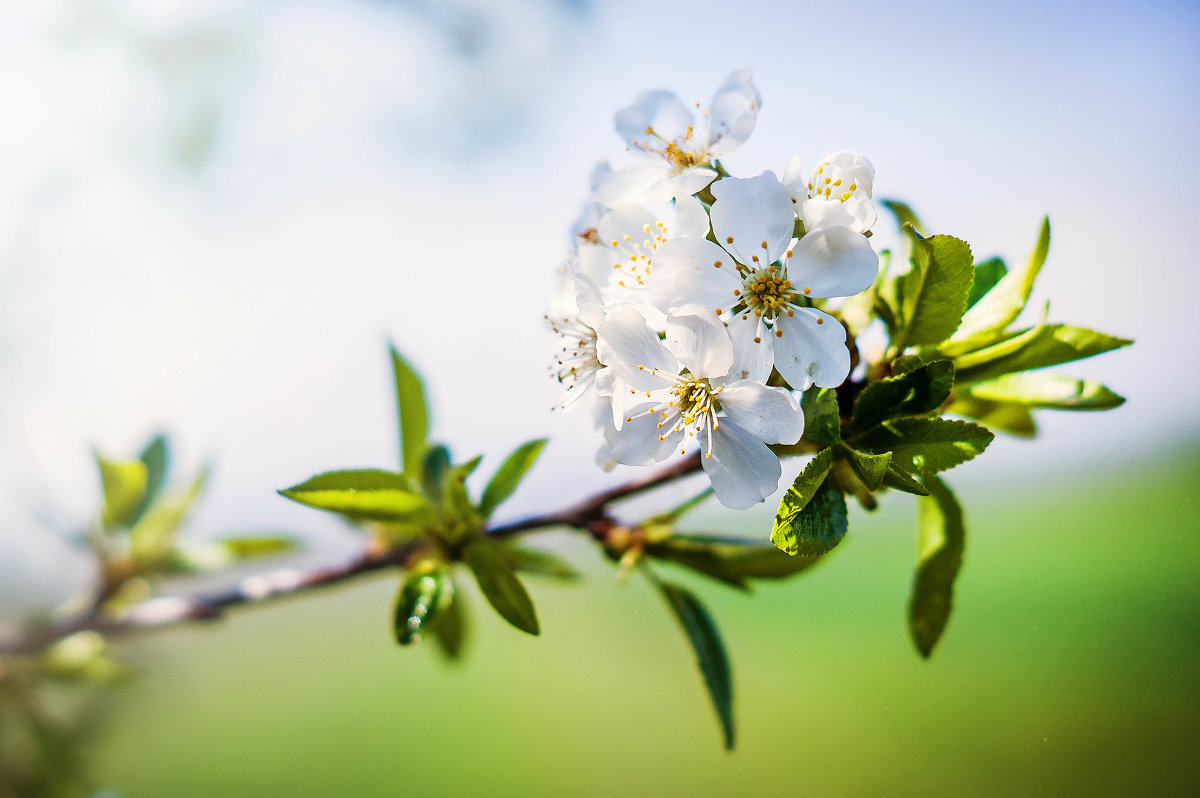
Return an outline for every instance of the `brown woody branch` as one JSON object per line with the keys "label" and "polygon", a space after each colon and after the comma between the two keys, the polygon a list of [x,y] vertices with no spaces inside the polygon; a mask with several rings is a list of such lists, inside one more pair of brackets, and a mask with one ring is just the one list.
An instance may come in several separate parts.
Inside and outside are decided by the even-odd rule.
{"label": "brown woody branch", "polygon": [[[15,641],[0,644],[0,655],[32,655],[77,632],[94,631],[109,634],[145,631],[197,621],[210,621],[223,618],[227,609],[263,604],[324,587],[338,585],[372,573],[403,565],[424,543],[417,541],[381,551],[370,550],[346,563],[307,570],[283,569],[242,579],[233,587],[207,594],[159,597],[138,604],[119,618],[111,617],[98,609],[64,622],[35,629]],[[668,483],[700,470],[701,462],[698,453],[667,466],[643,478],[624,483],[561,510],[486,529],[486,535],[501,538],[558,526],[574,528],[600,538],[616,524],[609,513],[610,504]]]}

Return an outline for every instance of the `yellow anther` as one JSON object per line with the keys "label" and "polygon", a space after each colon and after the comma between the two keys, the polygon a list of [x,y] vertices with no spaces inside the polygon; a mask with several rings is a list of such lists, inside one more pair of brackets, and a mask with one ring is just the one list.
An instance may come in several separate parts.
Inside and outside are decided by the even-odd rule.
{"label": "yellow anther", "polygon": [[810,295],[812,289],[809,287],[805,287],[803,290],[803,294],[806,296]]}
{"label": "yellow anther", "polygon": [[627,241],[632,241],[632,236],[629,234],[625,234],[622,238]]}
{"label": "yellow anther", "polygon": [[713,262],[713,266],[716,268],[720,268],[722,265],[722,261],[718,260]]}
{"label": "yellow anther", "polygon": [[756,335],[754,339],[754,343],[758,344],[762,343],[762,341],[761,337],[757,336]]}
{"label": "yellow anther", "polygon": [[792,309],[788,309],[787,312],[787,316],[790,317],[794,317],[795,313]]}
{"label": "yellow anther", "polygon": [[645,369],[644,365],[638,365],[638,370],[641,371]]}
{"label": "yellow anther", "polygon": [[733,244],[734,239],[731,235],[726,237],[726,242],[731,244],[732,242]]}
{"label": "yellow anther", "polygon": [[786,252],[786,257],[790,258],[793,254],[793,250],[789,249]]}
{"label": "yellow anther", "polygon": [[647,126],[644,131],[645,134],[649,135],[653,134],[653,128],[649,126]]}
{"label": "yellow anther", "polygon": [[783,331],[779,329],[775,330],[775,332],[776,338],[782,338],[783,336]]}
{"label": "yellow anther", "polygon": [[840,186],[842,182],[842,181],[841,177],[832,182],[834,186]]}
{"label": "yellow anther", "polygon": [[769,249],[768,248],[768,242],[764,240],[764,241],[761,242],[761,248],[765,250]]}
{"label": "yellow anther", "polygon": [[824,322],[823,318],[818,317],[817,319],[817,323],[818,325],[822,325]]}
{"label": "yellow anther", "polygon": [[718,308],[716,309],[715,310],[715,315],[719,316],[723,314],[723,309],[719,308]]}

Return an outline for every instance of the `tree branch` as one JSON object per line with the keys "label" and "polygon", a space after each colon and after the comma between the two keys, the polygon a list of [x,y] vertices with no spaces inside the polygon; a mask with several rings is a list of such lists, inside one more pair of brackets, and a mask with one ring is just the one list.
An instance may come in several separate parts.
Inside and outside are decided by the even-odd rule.
{"label": "tree branch", "polygon": [[[113,634],[152,630],[195,621],[211,621],[223,618],[226,610],[241,606],[254,606],[305,593],[314,589],[341,584],[369,574],[404,564],[425,542],[420,540],[383,551],[368,551],[346,563],[307,570],[283,569],[242,579],[233,587],[207,594],[153,598],[135,606],[120,618],[112,618],[97,610],[58,624],[38,628],[9,643],[0,643],[0,656],[36,654],[70,635],[85,631]],[[700,455],[696,453],[647,476],[612,488],[561,510],[490,528],[484,532],[491,537],[503,538],[556,526],[571,527],[598,537],[603,530],[614,525],[607,511],[610,504],[670,482],[700,470]]]}

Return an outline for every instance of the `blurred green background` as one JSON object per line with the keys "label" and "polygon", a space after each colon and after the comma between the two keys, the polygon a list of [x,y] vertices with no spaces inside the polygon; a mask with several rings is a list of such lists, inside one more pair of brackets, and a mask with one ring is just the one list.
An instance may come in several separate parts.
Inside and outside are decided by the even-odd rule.
{"label": "blurred green background", "polygon": [[[401,650],[390,641],[387,611],[395,580],[383,576],[366,585],[237,616],[218,627],[174,631],[136,644],[134,651],[149,673],[111,697],[109,729],[93,752],[99,778],[128,796],[525,795],[1122,795],[1197,794],[1200,733],[1200,592],[1196,486],[1200,476],[1200,447],[1190,446],[1167,459],[1136,469],[1077,471],[1014,478],[990,490],[969,481],[958,491],[968,513],[968,548],[950,627],[930,662],[921,662],[906,637],[904,610],[915,546],[912,497],[891,495],[878,515],[855,514],[848,538],[825,564],[785,584],[762,584],[751,597],[671,571],[697,589],[723,629],[734,667],[739,742],[735,752],[726,753],[684,637],[644,578],[617,584],[590,544],[553,533],[548,539],[586,572],[579,585],[535,584],[544,634],[535,640],[506,627],[469,587],[475,635],[465,664],[448,667],[431,645]],[[744,534],[764,533],[770,519],[746,512]]]}

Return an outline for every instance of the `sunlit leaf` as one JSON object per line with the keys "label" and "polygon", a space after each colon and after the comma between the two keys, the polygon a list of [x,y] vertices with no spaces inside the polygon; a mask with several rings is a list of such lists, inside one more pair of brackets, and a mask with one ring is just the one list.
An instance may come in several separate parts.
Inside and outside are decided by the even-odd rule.
{"label": "sunlit leaf", "polygon": [[464,559],[475,575],[481,591],[495,610],[513,626],[532,635],[539,635],[539,626],[533,603],[526,590],[505,559],[490,541],[480,540],[467,546],[464,552]]}
{"label": "sunlit leaf", "polygon": [[891,452],[886,452],[879,454],[874,454],[860,451],[849,446],[844,445],[839,448],[839,452],[850,465],[855,474],[861,479],[868,489],[873,491],[879,488],[887,472],[892,456]]}
{"label": "sunlit leaf", "polygon": [[820,554],[832,547],[822,548],[823,540],[814,546],[812,541],[801,540],[801,535],[806,529],[799,517],[816,494],[828,475],[833,463],[834,450],[827,447],[810,460],[781,499],[772,531],[771,542],[780,549],[790,555],[805,554]]}
{"label": "sunlit leaf", "polygon": [[965,536],[962,510],[948,487],[936,477],[925,477],[925,485],[931,495],[918,500],[918,560],[909,605],[909,627],[915,644],[922,656],[928,658],[947,625],[952,607],[953,587],[962,562]]}
{"label": "sunlit leaf", "polygon": [[986,428],[972,422],[937,418],[901,418],[885,422],[860,438],[856,443],[875,453],[892,452],[891,465],[911,474],[933,474],[954,467],[982,453],[995,436]]}
{"label": "sunlit leaf", "polygon": [[1002,329],[1016,320],[1025,306],[1045,260],[1050,242],[1050,226],[1048,218],[1044,218],[1034,251],[1023,267],[1010,271],[963,316],[962,323],[955,335],[956,340],[965,338],[990,330]]}
{"label": "sunlit leaf", "polygon": [[404,474],[375,470],[347,470],[320,474],[298,485],[279,491],[281,495],[305,505],[341,514],[353,519],[392,522],[420,523],[431,518],[431,508],[426,498],[408,489],[409,483]]}
{"label": "sunlit leaf", "polygon": [[399,353],[394,346],[390,348],[398,413],[401,456],[401,470],[416,482],[420,482],[422,460],[426,447],[429,430],[428,409],[424,389],[419,374]]}
{"label": "sunlit leaf", "polygon": [[508,456],[486,486],[479,506],[480,512],[485,519],[491,515],[495,508],[512,494],[539,457],[547,442],[545,438],[524,443]]}
{"label": "sunlit leaf", "polygon": [[100,474],[103,492],[102,524],[107,529],[114,526],[124,526],[130,523],[134,517],[146,491],[148,476],[146,464],[140,461],[111,461],[94,452]]}
{"label": "sunlit leaf", "polygon": [[1023,405],[1027,407],[1080,410],[1098,410],[1116,407],[1124,403],[1125,399],[1099,383],[1081,380],[1066,376],[1037,372],[1024,372],[970,385],[966,390],[972,397],[986,401]]}
{"label": "sunlit leaf", "polygon": [[159,497],[133,526],[130,531],[130,551],[134,561],[144,566],[152,566],[166,562],[175,544],[178,531],[184,523],[206,486],[209,475],[208,468],[202,470],[186,489],[164,492]]}
{"label": "sunlit leaf", "polygon": [[824,447],[836,446],[841,441],[839,408],[835,389],[813,387],[804,393],[801,403],[805,418],[804,439]]}
{"label": "sunlit leaf", "polygon": [[165,481],[169,466],[169,453],[166,438],[160,434],[151,441],[139,456],[140,461],[146,466],[147,477],[145,490],[141,500],[131,519],[131,523],[141,517],[157,497]]}
{"label": "sunlit leaf", "polygon": [[722,729],[725,748],[732,751],[735,740],[733,712],[733,690],[731,670],[722,639],[713,619],[698,598],[681,586],[665,581],[655,580],[676,618],[684,630],[695,654],[699,668]]}
{"label": "sunlit leaf", "polygon": [[959,384],[989,380],[1006,374],[1053,366],[1089,357],[1130,345],[1132,341],[1089,329],[1058,324],[1043,326],[1021,347],[1015,351],[971,367],[960,367],[956,375]]}
{"label": "sunlit leaf", "polygon": [[1022,438],[1031,438],[1036,435],[1037,427],[1029,408],[1023,405],[986,401],[969,396],[960,396],[947,408],[946,413],[961,416],[979,421],[990,429]]}
{"label": "sunlit leaf", "polygon": [[899,375],[881,379],[867,386],[855,400],[851,419],[858,430],[866,430],[889,418],[925,414],[936,410],[949,398],[954,382],[954,365],[948,360],[937,360]]}
{"label": "sunlit leaf", "polygon": [[968,308],[972,307],[1007,274],[1007,266],[1001,258],[991,258],[975,265],[975,273],[971,291],[968,298]]}
{"label": "sunlit leaf", "polygon": [[952,335],[958,327],[966,307],[974,275],[974,269],[971,251],[968,243],[949,236],[938,235],[927,238],[910,235],[912,239],[912,267],[903,280],[903,307],[904,327],[895,341],[896,347],[930,345],[939,343]]}

